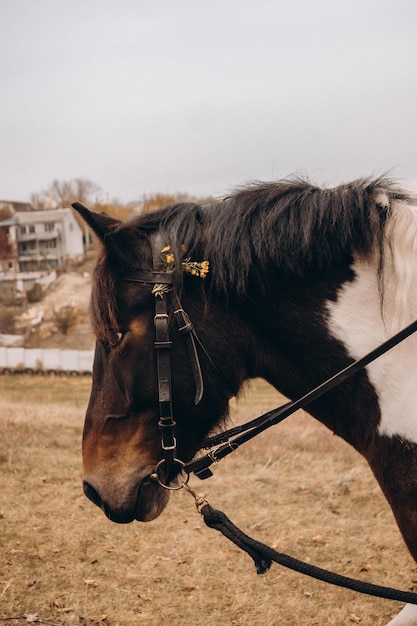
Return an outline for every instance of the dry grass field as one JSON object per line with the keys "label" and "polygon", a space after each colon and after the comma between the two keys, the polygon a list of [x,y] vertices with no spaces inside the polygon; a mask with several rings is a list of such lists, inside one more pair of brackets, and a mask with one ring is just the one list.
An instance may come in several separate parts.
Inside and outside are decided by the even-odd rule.
{"label": "dry grass field", "polygon": [[[90,387],[89,378],[0,377],[0,625],[34,622],[58,626],[162,626],[242,626],[383,625],[401,608],[400,604],[353,593],[310,579],[274,564],[267,575],[257,576],[251,559],[218,533],[206,527],[195,509],[193,498],[183,491],[173,494],[165,514],[150,524],[113,525],[82,494],[80,445],[83,417]],[[215,476],[206,482],[191,479],[191,486],[229,516],[245,532],[279,550],[349,576],[406,589],[415,588],[417,569],[404,547],[390,511],[364,461],[342,441],[307,416],[300,413],[247,445],[214,468]],[[280,403],[279,396],[262,382],[255,382],[234,410],[235,419],[247,419]]]}

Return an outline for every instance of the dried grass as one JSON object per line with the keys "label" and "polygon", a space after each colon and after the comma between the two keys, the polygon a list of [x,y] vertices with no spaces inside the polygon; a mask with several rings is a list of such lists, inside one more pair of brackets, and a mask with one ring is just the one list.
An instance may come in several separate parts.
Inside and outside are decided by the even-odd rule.
{"label": "dried grass", "polygon": [[[1,408],[0,423],[0,623],[14,624],[37,620],[61,626],[139,626],[215,626],[314,625],[385,624],[400,608],[399,604],[356,594],[315,581],[274,565],[266,576],[257,576],[251,560],[216,532],[205,527],[195,510],[193,499],[183,491],[173,495],[165,513],[151,524],[114,525],[82,495],[80,444],[83,416],[89,392],[90,379],[0,377]],[[248,534],[294,556],[347,575],[382,584],[410,588],[416,583],[417,569],[405,549],[391,513],[362,457],[308,416],[299,414],[252,442],[214,468],[215,476],[207,482],[192,481],[193,488],[204,495]],[[280,403],[279,395],[259,380],[234,410],[245,420]]]}

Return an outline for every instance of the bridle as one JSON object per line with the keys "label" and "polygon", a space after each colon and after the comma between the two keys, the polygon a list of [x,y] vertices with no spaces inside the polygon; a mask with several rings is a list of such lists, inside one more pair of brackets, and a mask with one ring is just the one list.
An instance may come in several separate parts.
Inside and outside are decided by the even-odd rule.
{"label": "bridle", "polygon": [[[155,475],[162,486],[168,489],[176,489],[181,487],[173,487],[162,481],[161,470],[163,466],[168,474],[176,467],[181,471],[185,467],[185,463],[176,457],[177,445],[175,434],[175,428],[176,424],[173,413],[172,401],[171,356],[172,342],[170,338],[170,316],[168,309],[166,294],[174,288],[174,273],[165,269],[161,252],[163,245],[161,233],[157,231],[151,240],[152,248],[153,269],[149,271],[137,270],[133,276],[123,276],[123,282],[135,282],[163,286],[158,290],[153,290],[155,297],[155,310],[154,319],[155,333],[154,348],[156,352],[157,380],[159,411],[159,419],[158,424],[161,434],[161,441],[162,457],[155,467]],[[177,320],[178,330],[185,338],[195,384],[195,395],[194,402],[197,406],[203,397],[204,389],[203,376],[196,344],[199,341],[191,320],[178,299],[178,305],[173,312],[173,317]]]}
{"label": "bridle", "polygon": [[[168,485],[162,478],[160,471],[164,465],[166,473],[170,474],[175,466],[186,477],[184,482],[188,481],[189,474],[193,473],[200,479],[208,478],[213,475],[209,467],[236,450],[239,446],[270,427],[277,424],[298,410],[306,407],[320,397],[346,380],[417,331],[417,320],[393,336],[363,357],[353,362],[297,400],[289,402],[246,423],[222,432],[205,440],[201,447],[209,450],[205,455],[186,463],[176,457],[177,445],[175,434],[175,422],[172,405],[171,359],[172,344],[169,333],[170,322],[166,294],[174,288],[174,275],[172,271],[166,271],[161,254],[163,247],[162,235],[158,230],[151,239],[152,247],[153,267],[152,271],[136,270],[134,277],[124,277],[122,281],[164,285],[166,289],[155,291],[155,313],[154,317],[155,333],[154,347],[156,352],[159,417],[158,425],[161,432],[161,441],[162,457],[156,466],[154,475],[163,488],[175,490],[180,489],[185,483],[173,486]],[[173,315],[178,325],[178,332],[184,335],[186,341],[195,383],[195,406],[201,401],[204,391],[204,384],[197,346],[201,348],[213,367],[225,377],[200,340],[190,319],[178,299],[178,308],[174,308]],[[229,399],[235,393],[229,392]]]}

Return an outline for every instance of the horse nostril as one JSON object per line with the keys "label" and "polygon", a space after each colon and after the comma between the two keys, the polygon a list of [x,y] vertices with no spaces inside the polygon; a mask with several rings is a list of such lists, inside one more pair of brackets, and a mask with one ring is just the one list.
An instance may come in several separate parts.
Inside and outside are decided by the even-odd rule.
{"label": "horse nostril", "polygon": [[100,496],[96,490],[86,481],[83,481],[83,486],[84,494],[95,504],[101,508],[102,506],[102,500]]}

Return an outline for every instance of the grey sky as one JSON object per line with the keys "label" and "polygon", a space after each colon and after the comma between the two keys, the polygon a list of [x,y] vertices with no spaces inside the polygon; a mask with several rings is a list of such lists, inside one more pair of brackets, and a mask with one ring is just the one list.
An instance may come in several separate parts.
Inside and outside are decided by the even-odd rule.
{"label": "grey sky", "polygon": [[332,183],[391,170],[393,176],[417,180],[417,1],[409,0],[147,0],[0,0],[0,198],[24,201],[56,179],[87,178],[100,185],[107,199],[133,200],[154,192],[186,192],[198,195],[220,195],[249,180],[277,178],[305,172],[315,182]]}

